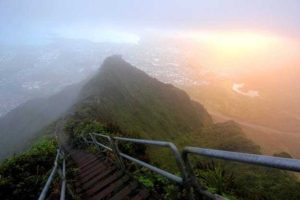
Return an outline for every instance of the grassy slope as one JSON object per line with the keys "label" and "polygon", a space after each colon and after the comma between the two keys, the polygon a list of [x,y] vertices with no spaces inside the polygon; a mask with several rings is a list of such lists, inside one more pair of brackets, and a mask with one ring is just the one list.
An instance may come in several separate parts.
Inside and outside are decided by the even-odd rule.
{"label": "grassy slope", "polygon": [[[237,124],[232,122],[213,124],[210,117],[206,111],[200,104],[196,104],[182,91],[170,85],[163,84],[118,59],[106,60],[99,73],[82,89],[80,101],[73,107],[74,113],[68,120],[66,130],[75,137],[81,134],[105,129],[112,130],[113,134],[156,139],[162,139],[174,142],[180,148],[186,145],[245,152],[254,153],[260,153],[259,147],[247,138]],[[222,194],[226,193],[237,196],[241,199],[279,199],[286,195],[291,199],[298,199],[300,193],[296,189],[299,184],[294,177],[284,172],[245,165],[227,164],[216,162],[218,165],[212,167],[203,159],[194,159],[198,172],[199,180],[213,191]],[[171,151],[160,149],[146,148],[146,158],[150,161],[165,169],[169,169],[176,173],[176,166],[175,161],[171,159]],[[149,182],[148,177],[143,177],[144,181]],[[201,178],[202,174],[205,178]]]}
{"label": "grassy slope", "polygon": [[171,138],[186,132],[199,130],[203,127],[211,124],[212,120],[204,108],[199,104],[190,100],[187,94],[183,91],[178,89],[171,85],[162,83],[150,77],[143,72],[134,67],[117,57],[110,57],[103,64],[98,74],[85,85],[80,95],[81,100],[75,107],[77,118],[88,118],[95,119],[102,122],[108,122],[116,124],[125,132],[132,134],[139,134],[144,137],[148,138],[165,139]]}

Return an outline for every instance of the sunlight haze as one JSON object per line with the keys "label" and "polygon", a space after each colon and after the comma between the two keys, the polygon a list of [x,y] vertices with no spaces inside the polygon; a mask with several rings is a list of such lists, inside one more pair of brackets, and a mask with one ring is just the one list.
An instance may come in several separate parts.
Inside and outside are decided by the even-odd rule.
{"label": "sunlight haze", "polygon": [[300,0],[0,0],[0,200],[34,199],[89,200],[129,199],[190,200],[300,200]]}

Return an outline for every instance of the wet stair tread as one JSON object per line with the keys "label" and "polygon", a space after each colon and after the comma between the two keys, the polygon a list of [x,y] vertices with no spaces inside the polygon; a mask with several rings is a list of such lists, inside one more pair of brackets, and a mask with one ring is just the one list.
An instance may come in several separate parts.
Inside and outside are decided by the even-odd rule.
{"label": "wet stair tread", "polygon": [[98,163],[94,165],[91,168],[85,169],[80,170],[80,176],[82,177],[87,176],[93,172],[98,171],[96,172],[100,172],[108,168],[110,166],[108,166],[103,163]]}
{"label": "wet stair tread", "polygon": [[76,163],[78,163],[80,165],[93,161],[99,159],[95,156],[91,156],[84,158],[79,158],[81,159],[76,158],[74,159]]}
{"label": "wet stair tread", "polygon": [[92,197],[93,200],[102,199],[108,196],[113,193],[113,191],[120,189],[129,179],[129,177],[127,176],[123,176],[123,177],[110,184],[110,185],[105,188]]}
{"label": "wet stair tread", "polygon": [[92,165],[97,163],[101,163],[101,161],[98,161],[100,160],[96,158],[87,162],[76,162],[75,160],[75,162],[79,167],[79,169],[86,169],[84,168],[88,169],[85,167],[91,167]]}
{"label": "wet stair tread", "polygon": [[108,185],[120,178],[122,175],[123,174],[119,172],[117,173],[116,173],[108,177],[104,180],[103,180],[97,184],[95,184],[93,188],[89,189],[86,193],[91,194],[93,194],[104,188]]}
{"label": "wet stair tread", "polygon": [[114,199],[112,200],[131,199],[138,200],[147,199],[150,195],[146,189],[142,187],[140,188],[137,182],[133,180],[127,175],[116,167],[113,162],[108,159],[104,154],[96,154],[96,155],[79,150],[70,150],[71,157],[74,161],[78,168],[78,175],[75,184],[76,188],[76,192],[84,199],[93,199],[97,200],[102,199]]}
{"label": "wet stair tread", "polygon": [[[83,184],[83,188],[86,189],[91,188],[91,187],[99,182],[101,182],[101,184],[104,184],[106,180],[106,176],[108,180],[108,178],[109,178],[113,179],[115,174],[116,173],[120,174],[119,172],[115,172],[113,175],[110,175],[113,171],[115,171],[115,168],[113,168],[113,169],[105,171],[106,172],[101,173],[93,178],[87,182]],[[110,176],[108,176],[109,174]]]}
{"label": "wet stair tread", "polygon": [[83,176],[80,175],[82,183],[89,181],[89,180],[100,173],[102,173],[109,169],[109,167],[105,166],[100,170],[96,171],[94,171],[92,172],[87,175]]}
{"label": "wet stair tread", "polygon": [[92,155],[79,153],[78,154],[74,153],[76,154],[71,154],[71,157],[76,161],[80,162],[81,161],[85,161],[83,160],[89,159],[97,156]]}
{"label": "wet stair tread", "polygon": [[86,163],[80,166],[79,169],[82,170],[86,170],[92,167],[96,164],[98,164],[102,163],[99,159],[95,159],[95,160],[88,163]]}
{"label": "wet stair tread", "polygon": [[137,183],[133,182],[134,183],[129,183],[129,185],[128,185],[121,190],[110,199],[112,200],[121,200],[127,197],[128,197],[128,196],[133,190],[137,188]]}
{"label": "wet stair tread", "polygon": [[149,192],[145,189],[142,189],[141,191],[132,198],[132,200],[140,200],[145,199],[149,196]]}

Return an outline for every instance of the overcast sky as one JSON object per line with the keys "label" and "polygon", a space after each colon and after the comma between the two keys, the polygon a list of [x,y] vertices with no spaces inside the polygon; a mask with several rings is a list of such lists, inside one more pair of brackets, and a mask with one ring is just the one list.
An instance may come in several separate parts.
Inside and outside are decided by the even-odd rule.
{"label": "overcast sky", "polygon": [[274,32],[280,34],[287,35],[300,36],[300,0],[184,0],[118,0],[97,1],[87,0],[0,0],[0,41],[3,42],[38,42],[46,38],[57,37],[72,37],[86,35],[87,39],[95,37],[94,32],[102,32],[102,38],[107,38],[107,35],[123,36],[130,40],[135,41],[135,36],[146,30],[160,30],[164,31],[175,30],[209,30],[213,29],[222,30],[257,30]]}

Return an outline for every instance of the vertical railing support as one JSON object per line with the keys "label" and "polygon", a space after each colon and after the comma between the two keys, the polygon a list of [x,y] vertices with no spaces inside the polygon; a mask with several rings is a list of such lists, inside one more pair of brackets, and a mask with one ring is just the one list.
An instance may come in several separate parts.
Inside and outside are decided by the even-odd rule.
{"label": "vertical railing support", "polygon": [[116,162],[118,162],[120,167],[123,170],[121,171],[125,171],[125,165],[123,159],[120,155],[120,151],[118,147],[117,141],[113,139],[113,138],[109,136],[111,144],[112,149],[114,153],[115,154],[118,161]]}
{"label": "vertical railing support", "polygon": [[[201,186],[197,180],[196,176],[193,171],[192,168],[191,164],[188,158],[188,153],[185,151],[183,151],[181,156],[185,164],[187,173],[188,173],[189,179],[189,191],[188,189],[189,194],[189,198],[195,199],[194,198],[194,194],[193,189],[196,189],[198,193],[202,195],[204,197],[208,197],[208,198],[213,200],[217,198],[212,194],[205,189],[202,185]],[[195,187],[195,188],[193,187],[194,185]]]}
{"label": "vertical railing support", "polygon": [[[112,137],[108,135],[97,133],[89,133],[90,136],[94,145],[96,146],[99,151],[101,151],[99,146],[100,146],[106,150],[111,151],[112,153],[116,158],[117,163],[121,170],[125,171],[125,165],[120,155],[120,152],[117,145],[116,146],[116,142],[113,137]],[[110,147],[107,146],[103,144],[99,143],[95,137],[95,136],[99,136],[108,140],[109,144]]]}

